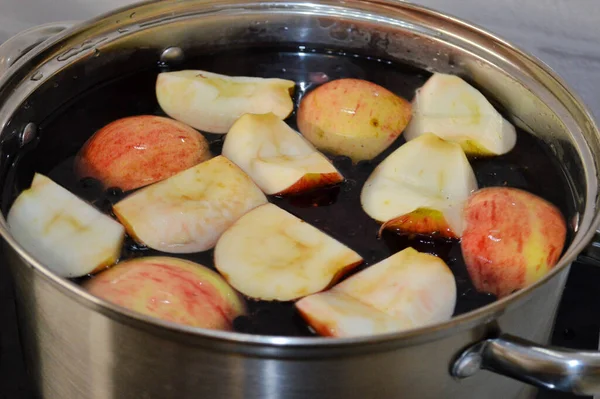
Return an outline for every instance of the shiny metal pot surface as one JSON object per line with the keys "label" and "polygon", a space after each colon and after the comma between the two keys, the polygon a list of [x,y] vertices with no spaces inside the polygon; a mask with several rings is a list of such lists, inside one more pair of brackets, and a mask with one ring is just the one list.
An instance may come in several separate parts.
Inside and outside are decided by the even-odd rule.
{"label": "shiny metal pot surface", "polygon": [[[478,28],[439,13],[391,0],[336,0],[308,2],[177,1],[165,0],[125,8],[82,24],[47,26],[29,31],[0,47],[0,128],[0,181],[3,185],[2,206],[4,213],[12,195],[8,177],[33,172],[16,167],[19,156],[36,138],[36,125],[69,99],[100,82],[160,60],[173,63],[183,54],[197,54],[233,44],[251,49],[260,45],[287,44],[337,48],[423,67],[433,71],[459,73],[480,87],[512,116],[512,122],[547,141],[563,165],[575,196],[576,210],[567,219],[577,234],[558,266],[540,282],[505,299],[433,327],[375,337],[342,339],[268,337],[190,328],[159,321],[117,307],[89,295],[78,286],[55,276],[28,254],[10,237],[4,218],[0,219],[0,233],[4,238],[4,253],[15,281],[20,329],[28,365],[40,398],[136,398],[310,398],[314,399],[357,398],[504,398],[531,397],[534,389],[514,379],[549,388],[584,393],[600,392],[600,357],[593,353],[579,353],[535,347],[531,342],[546,343],[571,261],[588,245],[598,224],[598,166],[600,159],[600,136],[586,109],[575,95],[543,64]],[[507,378],[481,368],[514,377]]]}

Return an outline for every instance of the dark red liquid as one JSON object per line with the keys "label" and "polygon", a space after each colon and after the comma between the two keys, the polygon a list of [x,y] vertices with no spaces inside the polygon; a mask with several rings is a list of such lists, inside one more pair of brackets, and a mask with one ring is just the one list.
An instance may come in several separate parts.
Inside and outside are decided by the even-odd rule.
{"label": "dark red liquid", "polygon": [[[381,238],[377,237],[380,225],[365,214],[360,205],[359,196],[364,183],[377,164],[405,142],[401,137],[387,150],[374,160],[353,165],[347,157],[330,157],[346,179],[343,184],[288,198],[271,197],[270,201],[317,227],[359,253],[366,260],[359,270],[372,265],[408,246],[437,255],[447,263],[456,277],[458,296],[455,315],[464,313],[492,302],[495,297],[475,292],[467,274],[458,242],[428,237],[409,237],[386,231]],[[125,195],[118,189],[103,191],[97,182],[89,179],[79,181],[72,172],[73,157],[86,140],[98,129],[116,119],[127,116],[145,114],[163,115],[156,101],[154,86],[157,73],[163,69],[159,66],[107,83],[81,95],[40,126],[41,139],[40,148],[44,148],[44,140],[62,143],[56,153],[33,156],[35,169],[109,213],[112,205]],[[365,79],[379,84],[409,100],[430,75],[424,71],[401,65],[343,54],[273,50],[266,49],[252,54],[224,53],[194,59],[180,68],[203,69],[223,74],[285,78],[297,81],[294,98],[297,106],[304,93],[329,80],[347,77]],[[525,189],[554,203],[566,215],[573,214],[573,199],[559,165],[543,142],[519,130],[516,148],[505,156],[470,160],[481,187],[505,185]],[[289,302],[271,302],[248,300],[249,315],[235,319],[234,328],[239,331],[258,334],[297,336],[313,334]],[[213,251],[184,255],[167,254],[141,247],[128,238],[124,246],[121,259],[150,255],[179,256],[213,268]],[[224,136],[207,134],[213,154],[219,154]],[[296,129],[294,112],[286,122]]]}

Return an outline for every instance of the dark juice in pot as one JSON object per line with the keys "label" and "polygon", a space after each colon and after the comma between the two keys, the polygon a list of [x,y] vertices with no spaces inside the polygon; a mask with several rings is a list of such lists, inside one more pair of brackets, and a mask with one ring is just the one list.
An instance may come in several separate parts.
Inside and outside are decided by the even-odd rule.
{"label": "dark juice in pot", "polygon": [[[270,201],[320,229],[360,254],[365,260],[357,271],[374,264],[407,247],[437,255],[447,263],[455,275],[458,295],[455,316],[494,302],[495,296],[475,292],[466,270],[458,241],[427,237],[402,235],[388,230],[378,237],[380,225],[362,210],[360,202],[361,189],[374,168],[405,141],[402,136],[377,158],[353,165],[349,158],[337,156],[329,157],[346,179],[342,184],[286,198],[270,197]],[[40,126],[42,145],[45,136],[69,145],[58,163],[55,155],[37,155],[36,170],[107,212],[111,213],[111,206],[126,195],[117,189],[103,190],[98,182],[90,179],[79,180],[73,173],[73,160],[76,152],[92,134],[103,126],[121,117],[145,114],[164,115],[157,103],[154,89],[157,73],[166,68],[160,65],[103,84],[83,94],[65,106]],[[294,98],[296,109],[303,95],[320,84],[339,78],[354,78],[370,80],[409,100],[413,98],[416,89],[422,86],[431,74],[426,71],[385,61],[332,52],[323,52],[294,49],[264,49],[253,52],[236,52],[212,54],[190,60],[176,69],[202,69],[222,74],[290,79],[297,83]],[[470,159],[480,187],[495,186],[517,187],[536,194],[558,206],[564,215],[573,215],[573,200],[560,165],[543,142],[526,132],[518,131],[517,145],[509,154],[492,158]],[[314,335],[289,302],[270,302],[247,299],[249,311],[247,316],[238,317],[234,322],[234,330],[256,334],[293,336]],[[136,244],[133,240],[127,239],[123,248],[121,260],[141,256],[159,255],[183,257],[214,269],[212,251],[182,255],[162,253]],[[214,156],[220,153],[224,135],[206,134]],[[297,129],[295,111],[285,122]]]}

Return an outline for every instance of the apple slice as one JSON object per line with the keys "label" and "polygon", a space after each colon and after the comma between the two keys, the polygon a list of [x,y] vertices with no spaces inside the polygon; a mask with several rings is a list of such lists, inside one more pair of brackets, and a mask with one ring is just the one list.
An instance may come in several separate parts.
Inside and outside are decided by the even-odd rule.
{"label": "apple slice", "polygon": [[179,173],[167,179],[141,189],[116,204],[113,208],[114,213],[125,226],[129,234],[139,242],[157,250],[170,253],[188,253],[204,251],[213,247],[222,233],[241,216],[250,210],[267,202],[265,195],[240,168],[223,156],[219,156]]}
{"label": "apple slice", "polygon": [[227,134],[222,150],[222,154],[235,163],[250,176],[259,187],[268,195],[277,194],[293,194],[312,189],[341,182],[343,177],[323,154],[319,153],[309,142],[291,128],[273,113],[259,115],[255,114],[247,114],[238,119]]}
{"label": "apple slice", "polygon": [[542,278],[554,267],[560,258],[565,242],[567,229],[565,219],[558,208],[544,199],[525,191],[507,187],[491,187],[479,190],[470,197],[467,203],[465,214],[466,226],[461,242],[461,247],[467,269],[474,285],[478,291],[492,293],[501,298],[530,285]]}
{"label": "apple slice", "polygon": [[8,214],[7,220],[10,232],[19,244],[35,258],[61,277],[78,277],[95,273],[115,263],[119,257],[125,233],[123,226],[73,194],[44,175],[36,173],[29,189],[25,190],[17,197]]}
{"label": "apple slice", "polygon": [[309,324],[322,336],[346,337],[396,332],[420,327],[448,320],[453,314],[456,302],[456,283],[452,272],[441,259],[429,254],[421,253],[412,248],[408,248],[354,275],[327,291],[305,297],[296,303],[296,307]]}
{"label": "apple slice", "polygon": [[222,235],[216,246],[214,256],[216,268],[234,288],[251,298],[269,300],[290,301],[320,291],[335,283],[344,274],[362,262],[362,258],[355,252],[311,225],[272,204],[266,204],[255,209],[242,217]]}
{"label": "apple slice", "polygon": [[269,79],[253,77],[234,77],[198,70],[185,70],[183,71],[159,73],[156,84],[156,93],[159,104],[166,114],[195,128],[209,133],[226,133],[237,119],[244,114],[249,113],[263,114],[271,112],[282,119],[288,118],[293,109],[291,94],[295,86],[294,81],[273,78]]}
{"label": "apple slice", "polygon": [[302,316],[318,335],[322,336],[339,337],[366,336],[389,332],[400,331],[407,327],[401,321],[340,291],[331,289],[301,299],[296,303],[296,307]]}
{"label": "apple slice", "polygon": [[384,224],[382,228],[398,229],[409,233],[430,234],[435,233],[445,237],[458,238],[462,233],[464,204],[471,193],[477,189],[477,182],[473,171],[464,153],[458,144],[445,141],[432,134],[424,134],[400,147],[378,165],[366,182],[361,193],[361,201],[364,211],[371,217]]}
{"label": "apple slice", "polygon": [[123,307],[164,320],[193,326],[211,329],[232,330],[233,319],[245,313],[245,305],[239,294],[228,285],[219,274],[201,265],[186,260],[168,257],[144,257],[120,263],[109,270],[86,282],[83,286],[92,294]]}
{"label": "apple slice", "polygon": [[306,94],[302,99],[297,112],[297,124],[300,131],[316,148],[327,153],[349,156],[355,164],[362,160],[369,160],[374,158],[390,146],[402,133],[411,118],[411,104],[407,101],[381,86],[365,80],[344,78],[331,81],[321,85]]}
{"label": "apple slice", "polygon": [[413,104],[413,117],[404,133],[405,140],[412,140],[426,133],[433,133],[446,140],[458,143],[467,154],[480,155],[500,155],[508,152],[516,145],[516,132],[514,126],[505,119],[499,113],[479,91],[457,76],[435,73],[416,94]]}
{"label": "apple slice", "polygon": [[101,128],[89,139],[78,153],[74,165],[76,173],[80,178],[91,177],[99,180],[105,188],[118,187],[125,191],[131,190],[157,182],[211,158],[208,142],[204,136],[190,127],[180,122],[167,118],[150,115],[141,115],[118,119]]}

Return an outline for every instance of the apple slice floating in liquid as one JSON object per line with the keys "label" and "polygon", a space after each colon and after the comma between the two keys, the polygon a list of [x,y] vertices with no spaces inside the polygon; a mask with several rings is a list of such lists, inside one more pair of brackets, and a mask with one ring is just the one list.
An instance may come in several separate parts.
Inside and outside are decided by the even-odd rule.
{"label": "apple slice floating in liquid", "polygon": [[352,250],[309,224],[272,204],[265,204],[247,213],[231,226],[221,237],[216,246],[214,256],[216,268],[234,288],[251,298],[267,300],[290,301],[325,289],[333,284],[347,272],[362,262],[362,258]]}
{"label": "apple slice floating in liquid", "polygon": [[243,169],[266,194],[293,194],[343,181],[343,177],[325,156],[316,150],[309,142],[275,115],[270,113],[261,115],[253,114],[246,114],[238,119],[227,134],[223,147],[222,154]]}
{"label": "apple slice floating in liquid", "polygon": [[141,189],[116,204],[113,208],[115,214],[127,229],[128,233],[138,241],[154,249],[170,253],[188,253],[205,251],[213,247],[222,233],[241,216],[252,209],[267,202],[265,195],[240,168],[223,156],[219,156],[175,175],[170,178]]}
{"label": "apple slice floating in liquid", "polygon": [[21,245],[39,261],[59,276],[72,278],[94,273],[114,264],[118,260],[126,230],[117,222],[42,174],[36,173],[30,188],[24,191],[17,197],[8,214],[7,220],[10,232],[16,240]]}
{"label": "apple slice floating in liquid", "polygon": [[492,187],[479,190],[469,198],[465,213],[466,226],[461,241],[461,247],[467,268],[472,281],[478,291],[492,293],[501,298],[530,285],[539,280],[553,268],[561,256],[566,237],[566,223],[559,209],[547,201],[533,194],[519,189],[504,187]]}
{"label": "apple slice floating in liquid", "polygon": [[75,171],[80,178],[91,177],[99,180],[105,188],[118,187],[126,192],[162,180],[211,158],[208,142],[203,135],[183,123],[167,118],[148,115],[121,118],[99,129],[86,143],[77,155],[75,162]]}
{"label": "apple slice floating in liquid", "polygon": [[318,335],[342,338],[345,337],[374,335],[389,332],[400,331],[407,328],[402,321],[366,304],[359,300],[338,290],[331,289],[301,299],[296,303],[296,307],[302,316]]}
{"label": "apple slice floating in liquid", "polygon": [[261,114],[266,113],[272,113],[283,119],[287,118],[293,110],[293,103],[290,95],[296,85],[294,81],[272,78],[244,77],[234,77],[198,70],[185,70],[174,72],[165,72],[158,75],[156,86],[156,93],[159,104],[166,114],[195,128],[209,133],[227,133],[235,121],[244,114],[249,113]]}
{"label": "apple slice floating in liquid", "polygon": [[245,305],[241,298],[223,279],[219,274],[201,265],[182,259],[167,257],[144,257],[123,262],[87,281],[83,286],[92,294],[123,307],[164,320],[202,328],[230,330],[234,319],[245,313]]}
{"label": "apple slice floating in liquid", "polygon": [[458,76],[435,73],[416,94],[413,104],[413,117],[404,133],[406,140],[414,139],[425,133],[432,133],[446,140],[458,143],[467,154],[478,155],[500,155],[508,152],[516,145],[516,132],[514,126],[504,119],[500,114],[481,93]]}
{"label": "apple slice floating in liquid", "polygon": [[441,259],[429,254],[421,253],[412,248],[408,248],[350,277],[327,291],[308,296],[298,301],[296,307],[304,318],[321,336],[346,337],[370,335],[402,331],[445,321],[451,318],[456,304],[456,283],[452,272]]}
{"label": "apple slice floating in liquid", "polygon": [[435,233],[445,237],[457,238],[462,235],[464,205],[469,195],[477,189],[477,182],[473,171],[464,153],[458,144],[445,141],[432,134],[425,134],[400,147],[379,164],[367,180],[361,193],[361,203],[364,210],[371,217],[384,224],[381,228],[394,228],[410,233],[430,234]]}
{"label": "apple slice floating in liquid", "polygon": [[302,100],[298,109],[297,122],[300,132],[318,149],[332,154],[349,156],[354,162],[372,159],[389,147],[402,133],[411,118],[411,103],[382,87],[366,80],[345,78],[330,81],[309,92]]}

